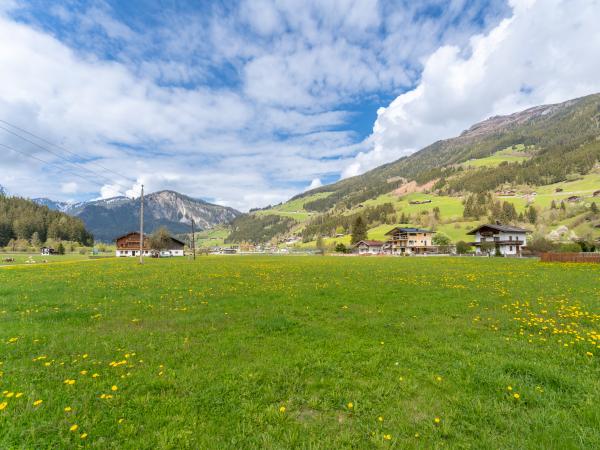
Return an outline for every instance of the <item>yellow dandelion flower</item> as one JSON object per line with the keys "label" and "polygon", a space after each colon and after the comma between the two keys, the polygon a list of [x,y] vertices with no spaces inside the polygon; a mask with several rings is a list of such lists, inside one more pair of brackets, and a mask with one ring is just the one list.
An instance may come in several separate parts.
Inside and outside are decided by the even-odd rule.
{"label": "yellow dandelion flower", "polygon": [[593,353],[588,351],[587,353],[586,351],[586,355],[589,356],[593,356]]}
{"label": "yellow dandelion flower", "polygon": [[92,376],[92,378],[96,378],[100,376],[98,373],[94,373]]}
{"label": "yellow dandelion flower", "polygon": [[0,411],[5,409],[7,407],[8,403],[6,402],[1,402],[0,405]]}
{"label": "yellow dandelion flower", "polygon": [[436,425],[441,423],[441,419],[439,417],[435,417],[434,420],[434,422]]}
{"label": "yellow dandelion flower", "polygon": [[421,437],[420,436],[420,433],[416,432],[418,433],[415,433],[414,437],[417,438]]}
{"label": "yellow dandelion flower", "polygon": [[516,393],[513,394],[514,399],[518,400],[519,398],[520,400],[520,394]]}
{"label": "yellow dandelion flower", "polygon": [[281,406],[279,409],[280,414],[281,413],[285,413],[286,409],[286,407],[285,406]]}
{"label": "yellow dandelion flower", "polygon": [[114,384],[111,388],[112,391],[117,391],[118,389],[119,388],[115,385]]}
{"label": "yellow dandelion flower", "polygon": [[86,439],[88,435],[87,433],[82,433],[80,436],[81,439]]}
{"label": "yellow dandelion flower", "polygon": [[353,405],[354,406],[352,402],[349,402],[347,405],[348,409],[353,409]]}
{"label": "yellow dandelion flower", "polygon": [[16,392],[15,398],[19,398],[23,396],[23,393],[22,392],[18,392],[17,394]]}
{"label": "yellow dandelion flower", "polygon": [[386,440],[391,440],[392,436],[390,434],[386,434],[382,437]]}
{"label": "yellow dandelion flower", "polygon": [[379,416],[378,419],[379,422],[383,422],[383,420],[384,420],[382,416]]}
{"label": "yellow dandelion flower", "polygon": [[436,379],[437,382],[441,382],[442,381],[442,377],[441,376],[437,376]]}
{"label": "yellow dandelion flower", "polygon": [[33,402],[33,405],[36,406],[38,406],[44,401],[40,399],[41,400],[37,400]]}
{"label": "yellow dandelion flower", "polygon": [[79,428],[77,424],[73,424],[69,429],[69,431],[73,432],[77,430]]}
{"label": "yellow dandelion flower", "polygon": [[512,386],[507,386],[507,390],[510,391],[514,390],[513,389]]}
{"label": "yellow dandelion flower", "polygon": [[67,412],[71,412],[72,410],[73,409],[69,406],[68,406],[64,408],[64,411]]}
{"label": "yellow dandelion flower", "polygon": [[14,392],[8,392],[6,395],[7,398],[12,398],[14,396]]}
{"label": "yellow dandelion flower", "polygon": [[81,375],[85,375],[89,372],[87,370],[83,370],[81,371],[80,372]]}
{"label": "yellow dandelion flower", "polygon": [[119,420],[118,418],[118,423],[120,424],[124,422],[125,419],[124,418],[120,418]]}

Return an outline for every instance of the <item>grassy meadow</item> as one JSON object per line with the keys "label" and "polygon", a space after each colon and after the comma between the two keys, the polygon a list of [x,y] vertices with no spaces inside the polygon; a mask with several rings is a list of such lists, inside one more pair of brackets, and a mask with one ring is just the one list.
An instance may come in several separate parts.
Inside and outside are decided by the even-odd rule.
{"label": "grassy meadow", "polygon": [[185,259],[149,260],[142,267],[131,258],[0,268],[0,448],[236,448],[556,448],[600,448],[600,265],[545,264],[532,260],[472,258],[283,257],[199,257],[195,262]]}

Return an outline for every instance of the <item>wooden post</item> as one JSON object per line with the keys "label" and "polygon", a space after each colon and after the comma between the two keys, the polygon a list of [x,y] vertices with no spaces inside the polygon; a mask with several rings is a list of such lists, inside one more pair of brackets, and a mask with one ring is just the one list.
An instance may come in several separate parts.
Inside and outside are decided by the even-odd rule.
{"label": "wooden post", "polygon": [[144,187],[143,183],[141,187],[140,208],[140,264],[144,264],[143,257],[144,235]]}
{"label": "wooden post", "polygon": [[192,229],[192,243],[193,257],[194,261],[196,258],[195,239],[195,233],[194,220],[192,217],[192,223],[191,221]]}

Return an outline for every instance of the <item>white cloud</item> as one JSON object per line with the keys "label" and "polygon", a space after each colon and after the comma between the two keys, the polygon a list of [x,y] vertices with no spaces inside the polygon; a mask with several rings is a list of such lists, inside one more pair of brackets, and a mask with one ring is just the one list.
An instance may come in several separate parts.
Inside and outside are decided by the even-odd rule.
{"label": "white cloud", "polygon": [[437,140],[454,136],[476,122],[493,115],[511,113],[534,105],[558,102],[600,91],[600,25],[600,2],[583,0],[512,0],[513,15],[486,34],[472,37],[467,48],[455,46],[442,46],[426,59],[420,81],[414,89],[399,96],[386,108],[380,108],[371,138],[372,150],[360,153],[343,171],[346,176],[355,175],[383,163],[411,153]]}
{"label": "white cloud", "polygon": [[[0,0],[0,113],[1,117],[80,154],[84,162],[77,169],[58,158],[0,131],[0,143],[18,145],[22,151],[50,162],[50,166],[1,148],[0,183],[22,195],[77,199],[139,194],[139,184],[143,181],[148,192],[167,188],[244,209],[284,201],[308,183],[338,174],[359,149],[372,164],[389,156],[389,152],[368,155],[360,138],[349,126],[355,106],[365,98],[403,89],[413,81],[419,58],[443,42],[463,42],[468,30],[480,27],[462,19],[478,6],[465,6],[458,0],[438,19],[417,14],[424,3],[405,5],[367,0],[308,1],[276,0],[247,1],[238,10],[224,11],[217,4],[207,13],[176,14],[162,9],[158,26],[143,27],[136,17],[126,24],[103,1],[50,8],[42,14],[26,2]],[[101,169],[94,163],[125,175],[127,180]]]}
{"label": "white cloud", "polygon": [[320,179],[318,178],[314,178],[309,185],[306,190],[309,190],[317,188],[322,186],[323,185]]}

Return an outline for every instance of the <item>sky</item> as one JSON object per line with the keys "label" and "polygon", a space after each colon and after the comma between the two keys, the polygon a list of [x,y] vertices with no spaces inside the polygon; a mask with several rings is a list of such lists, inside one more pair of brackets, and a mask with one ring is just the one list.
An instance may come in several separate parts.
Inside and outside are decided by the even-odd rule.
{"label": "sky", "polygon": [[169,189],[241,210],[275,204],[305,190],[358,174],[412,153],[437,140],[452,137],[486,117],[514,112],[539,104],[558,102],[600,91],[600,0],[442,0],[404,1],[349,0],[155,1],[38,1],[0,0],[0,183],[10,194],[73,201],[138,194],[142,183],[147,192]]}

